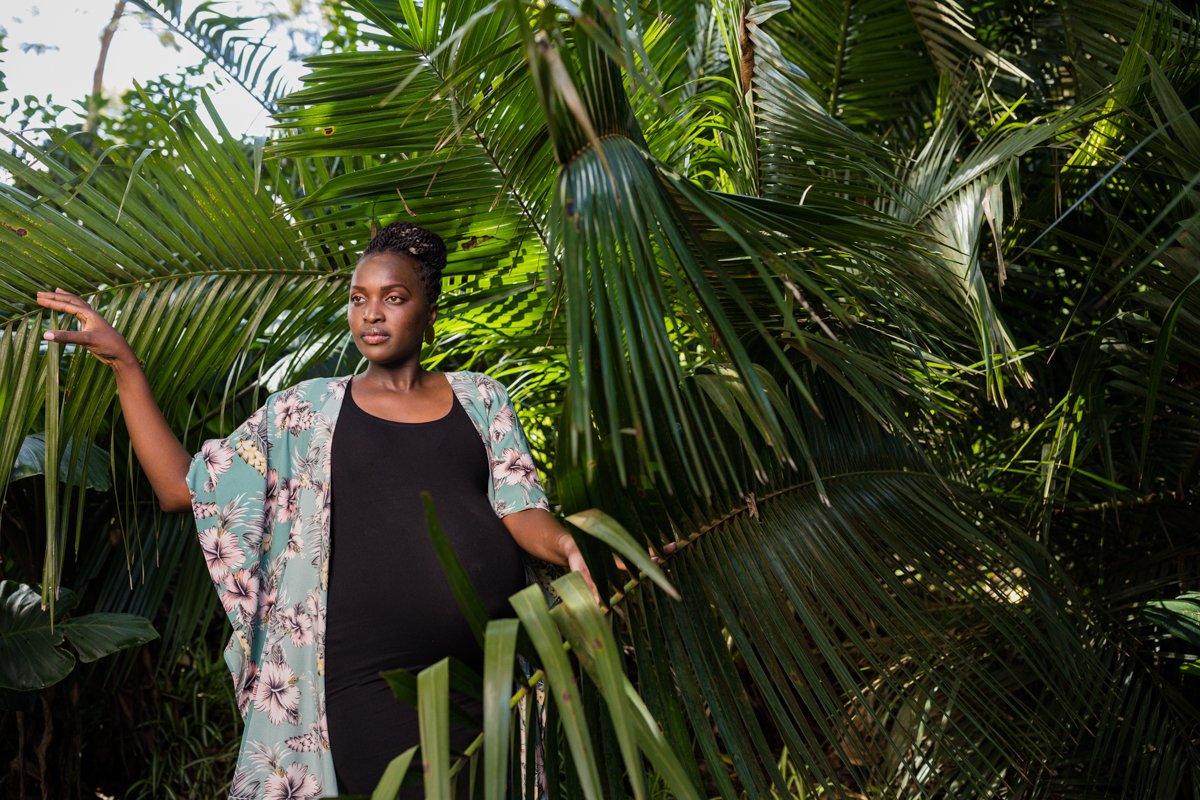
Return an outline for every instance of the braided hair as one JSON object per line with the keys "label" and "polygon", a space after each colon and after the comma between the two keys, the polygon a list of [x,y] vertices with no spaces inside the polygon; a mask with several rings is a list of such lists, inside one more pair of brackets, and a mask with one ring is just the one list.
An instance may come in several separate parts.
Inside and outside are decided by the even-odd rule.
{"label": "braided hair", "polygon": [[446,264],[446,247],[441,237],[434,233],[409,222],[392,222],[375,233],[358,260],[360,264],[368,256],[378,253],[393,253],[418,262],[417,274],[424,286],[424,296],[428,307],[436,303],[442,287],[441,273]]}

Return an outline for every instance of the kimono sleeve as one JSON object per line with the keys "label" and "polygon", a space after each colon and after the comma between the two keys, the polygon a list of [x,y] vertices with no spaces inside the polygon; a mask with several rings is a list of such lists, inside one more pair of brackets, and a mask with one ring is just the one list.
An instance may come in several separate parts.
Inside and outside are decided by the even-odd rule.
{"label": "kimono sleeve", "polygon": [[278,483],[277,470],[269,468],[273,443],[265,405],[226,438],[206,441],[193,459],[187,479],[201,548],[211,578],[234,629],[235,637],[241,639],[244,649],[253,638],[252,632],[258,610],[261,554],[264,550],[264,537],[269,537]]}
{"label": "kimono sleeve", "polygon": [[528,440],[505,389],[493,380],[490,389],[496,393],[496,401],[491,403],[488,419],[488,435],[491,441],[493,494],[494,508],[498,517],[534,508],[550,509],[539,477]]}

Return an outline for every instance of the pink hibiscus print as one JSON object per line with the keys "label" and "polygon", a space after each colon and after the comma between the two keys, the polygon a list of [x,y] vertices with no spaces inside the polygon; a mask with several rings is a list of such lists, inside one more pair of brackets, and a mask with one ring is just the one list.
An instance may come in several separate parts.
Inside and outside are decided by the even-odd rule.
{"label": "pink hibiscus print", "polygon": [[307,401],[302,401],[297,393],[289,392],[276,400],[273,406],[275,414],[275,427],[280,430],[287,429],[290,433],[295,434],[307,429],[311,426],[314,416],[309,410],[312,404]]}
{"label": "pink hibiscus print", "polygon": [[246,681],[238,695],[237,701],[239,712],[244,717],[250,705],[254,698],[257,687],[257,665],[254,661],[250,661],[248,668]]}
{"label": "pink hibiscus print", "polygon": [[199,533],[199,540],[212,580],[217,583],[221,583],[236,569],[244,563],[245,555],[239,546],[234,535],[213,525]]}
{"label": "pink hibiscus print", "polygon": [[512,448],[503,449],[502,457],[493,461],[493,478],[504,480],[506,484],[511,486],[521,484],[528,486],[534,484],[537,479],[537,473],[530,454]]}
{"label": "pink hibiscus print", "polygon": [[278,511],[276,519],[280,523],[285,523],[298,516],[299,494],[301,487],[301,480],[293,478],[281,483],[278,495]]}
{"label": "pink hibiscus print", "polygon": [[274,581],[266,581],[259,590],[257,615],[260,620],[265,620],[277,602],[277,587]]}
{"label": "pink hibiscus print", "polygon": [[298,603],[293,607],[285,608],[278,616],[283,631],[290,633],[292,645],[297,648],[313,644],[313,623],[311,618],[304,610],[303,606]]}
{"label": "pink hibiscus print", "polygon": [[263,800],[311,800],[321,795],[321,786],[315,776],[307,774],[308,767],[297,763],[293,763],[287,767],[286,771],[281,770],[272,774],[267,779]]}
{"label": "pink hibiscus print", "polygon": [[[267,661],[259,671],[254,704],[255,710],[267,713],[271,724],[278,726],[286,721],[294,725],[301,722],[298,707],[300,692],[294,672],[286,663]],[[290,797],[290,795],[281,795],[281,797]]]}
{"label": "pink hibiscus print", "polygon": [[489,435],[493,442],[499,443],[514,427],[517,420],[515,414],[509,405],[505,405],[497,414],[490,426]]}
{"label": "pink hibiscus print", "polygon": [[234,454],[233,448],[229,447],[225,440],[208,440],[202,446],[200,455],[211,479],[205,485],[205,491],[213,491],[219,480],[218,476],[227,472],[232,465]]}
{"label": "pink hibiscus print", "polygon": [[223,584],[225,591],[221,596],[221,601],[227,613],[233,614],[240,609],[246,619],[256,614],[260,581],[258,575],[253,575],[247,570],[240,570],[225,577]]}

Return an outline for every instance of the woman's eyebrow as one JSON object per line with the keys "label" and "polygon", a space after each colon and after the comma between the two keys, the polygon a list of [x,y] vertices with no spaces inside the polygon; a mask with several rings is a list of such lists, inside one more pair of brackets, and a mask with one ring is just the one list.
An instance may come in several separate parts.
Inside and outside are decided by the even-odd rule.
{"label": "woman's eyebrow", "polygon": [[[403,288],[407,289],[406,285],[402,283],[392,283],[379,288],[384,291],[394,288]],[[366,288],[358,285],[352,285],[350,290],[366,291]]]}

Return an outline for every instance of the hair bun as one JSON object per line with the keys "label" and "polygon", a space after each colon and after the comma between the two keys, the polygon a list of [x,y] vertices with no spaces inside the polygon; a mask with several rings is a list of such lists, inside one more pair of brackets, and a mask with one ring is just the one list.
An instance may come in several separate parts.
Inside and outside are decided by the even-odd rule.
{"label": "hair bun", "polygon": [[391,252],[419,262],[418,276],[424,284],[426,302],[430,305],[435,303],[441,290],[441,274],[446,264],[446,247],[441,237],[430,231],[407,221],[393,222],[376,231],[372,220],[372,238],[360,257],[359,261],[375,253]]}

